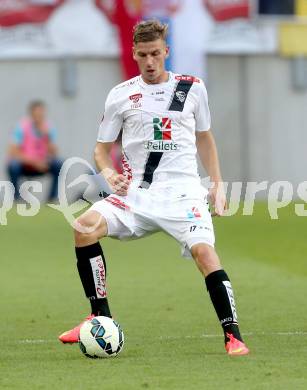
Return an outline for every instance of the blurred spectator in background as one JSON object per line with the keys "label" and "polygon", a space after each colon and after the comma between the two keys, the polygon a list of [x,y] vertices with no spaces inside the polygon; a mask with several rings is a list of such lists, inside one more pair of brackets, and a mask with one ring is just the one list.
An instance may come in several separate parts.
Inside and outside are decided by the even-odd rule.
{"label": "blurred spectator in background", "polygon": [[42,101],[33,101],[28,106],[29,117],[22,119],[14,129],[8,155],[9,159],[7,169],[9,177],[15,188],[15,197],[16,201],[20,198],[18,182],[22,176],[30,176],[30,177],[43,175],[48,173],[52,175],[52,181],[48,201],[54,200],[57,196],[58,182],[58,177],[62,162],[57,157],[57,148],[55,144],[55,129],[50,126],[46,118],[46,104]]}

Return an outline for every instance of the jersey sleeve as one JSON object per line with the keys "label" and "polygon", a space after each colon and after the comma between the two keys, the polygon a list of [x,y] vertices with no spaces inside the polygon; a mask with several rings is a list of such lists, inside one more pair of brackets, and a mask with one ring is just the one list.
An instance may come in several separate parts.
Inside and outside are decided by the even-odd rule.
{"label": "jersey sleeve", "polygon": [[21,127],[21,126],[18,125],[13,129],[11,137],[11,141],[14,145],[18,145],[20,146],[23,142],[23,131]]}
{"label": "jersey sleeve", "polygon": [[208,97],[206,88],[203,82],[201,80],[198,86],[198,100],[195,112],[195,118],[196,122],[195,129],[197,131],[208,131],[211,127],[211,117],[208,102]]}
{"label": "jersey sleeve", "polygon": [[56,129],[52,127],[51,129],[50,127],[49,134],[49,138],[50,142],[55,144],[56,142],[57,137],[57,133]]}
{"label": "jersey sleeve", "polygon": [[99,142],[113,142],[117,139],[123,124],[123,118],[118,110],[115,97],[114,90],[111,90],[107,98],[105,105],[105,109],[103,117],[99,128],[97,140]]}

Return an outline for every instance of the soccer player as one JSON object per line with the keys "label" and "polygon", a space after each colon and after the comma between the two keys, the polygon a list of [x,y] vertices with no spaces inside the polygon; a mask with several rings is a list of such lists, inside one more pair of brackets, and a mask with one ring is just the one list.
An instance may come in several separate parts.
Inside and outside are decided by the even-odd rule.
{"label": "soccer player", "polygon": [[[114,191],[109,197],[97,202],[75,222],[75,246],[78,270],[85,293],[91,304],[91,314],[88,318],[99,315],[111,317],[106,290],[106,261],[99,240],[106,236],[122,239],[139,238],[159,230],[167,232],[181,244],[183,257],[192,257],[205,279],[205,283],[223,330],[226,351],[230,355],[244,355],[249,352],[240,335],[232,286],[226,272],[222,269],[219,258],[214,248],[214,232],[206,198],[207,192],[201,185],[197,169],[196,152],[214,184],[209,193],[216,215],[222,215],[226,207],[226,197],[220,185],[222,181],[215,142],[211,130],[207,93],[203,81],[195,77],[177,74],[165,70],[165,61],[169,54],[169,49],[166,44],[167,25],[151,20],[138,23],[134,29],[133,42],[133,56],[139,67],[140,75],[118,85],[111,90],[106,100],[104,116],[100,126],[95,151],[95,160],[99,169]],[[113,167],[110,158],[110,151],[122,128],[123,159],[124,174],[118,174]],[[59,336],[63,343],[77,343],[81,324]]]}

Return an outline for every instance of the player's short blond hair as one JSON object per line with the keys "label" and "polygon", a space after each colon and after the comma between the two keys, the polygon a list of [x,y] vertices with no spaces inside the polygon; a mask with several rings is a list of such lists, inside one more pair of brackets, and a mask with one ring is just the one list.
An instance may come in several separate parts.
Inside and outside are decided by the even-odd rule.
{"label": "player's short blond hair", "polygon": [[133,29],[133,41],[135,45],[140,42],[150,42],[154,41],[158,39],[162,39],[166,41],[168,30],[168,25],[164,24],[157,20],[151,19],[153,20],[142,21],[136,24]]}

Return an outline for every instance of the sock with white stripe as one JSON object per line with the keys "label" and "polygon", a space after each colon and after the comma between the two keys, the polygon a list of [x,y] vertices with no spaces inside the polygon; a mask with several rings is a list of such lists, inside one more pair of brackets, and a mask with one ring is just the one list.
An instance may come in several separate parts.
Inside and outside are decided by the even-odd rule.
{"label": "sock with white stripe", "polygon": [[229,278],[224,270],[218,270],[208,275],[205,279],[206,285],[212,302],[222,327],[224,332],[225,338],[225,344],[229,339],[226,334],[232,334],[237,340],[243,341],[241,337],[238,325],[236,309],[233,291]]}
{"label": "sock with white stripe", "polygon": [[97,316],[103,316],[112,317],[110,311],[107,298],[106,281],[106,264],[103,252],[99,242],[98,242],[91,245],[83,247],[76,247],[75,249],[77,260],[77,266],[79,274],[85,293],[85,294],[90,301],[91,307],[91,313]]}

